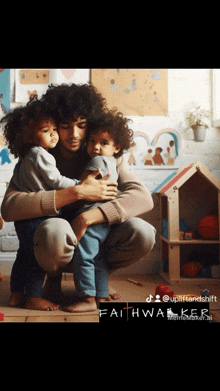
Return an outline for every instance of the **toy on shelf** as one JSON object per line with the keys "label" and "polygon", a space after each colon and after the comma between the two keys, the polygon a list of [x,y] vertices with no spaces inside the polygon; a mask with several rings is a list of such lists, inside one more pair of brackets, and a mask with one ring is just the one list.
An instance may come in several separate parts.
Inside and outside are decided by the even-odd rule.
{"label": "toy on shelf", "polygon": [[199,278],[211,278],[211,268],[209,267],[204,267],[200,269],[198,275]]}
{"label": "toy on shelf", "polygon": [[[220,182],[204,165],[199,162],[195,162],[179,169],[174,175],[170,176],[158,186],[155,191],[160,196],[160,212],[162,224],[161,247],[162,270],[161,274],[164,279],[170,283],[176,283],[182,280],[182,277],[200,277],[199,273],[200,268],[211,268],[211,264],[206,266],[201,263],[199,269],[199,264],[187,266],[182,263],[187,262],[186,258],[191,249],[198,249],[194,246],[199,246],[202,252],[208,251],[210,259],[212,250],[218,252],[218,263],[220,260],[220,252],[219,247],[220,239],[219,235],[220,203]],[[210,274],[210,270],[202,270],[201,278]],[[183,227],[184,219],[187,226]],[[202,215],[206,217],[205,219],[201,219]],[[206,215],[212,216],[207,219]],[[217,216],[213,217],[215,212]],[[166,261],[168,258],[168,266]]]}
{"label": "toy on shelf", "polygon": [[[193,230],[192,231],[182,218],[179,221],[179,240],[191,240],[196,238],[196,235]],[[168,238],[168,219],[163,219],[162,222],[162,232],[164,237],[167,238]]]}
{"label": "toy on shelf", "polygon": [[182,272],[183,270],[184,277],[188,277],[193,278],[197,276],[198,274],[200,269],[202,269],[202,267],[200,263],[198,262],[188,262],[190,263],[185,263],[181,268]]}
{"label": "toy on shelf", "polygon": [[195,235],[193,231],[189,229],[185,231],[184,235],[184,239],[186,240],[190,240],[195,239]]}
{"label": "toy on shelf", "polygon": [[198,231],[201,236],[206,239],[217,239],[219,235],[219,224],[218,217],[215,215],[208,215],[203,217],[199,220],[198,227]]}

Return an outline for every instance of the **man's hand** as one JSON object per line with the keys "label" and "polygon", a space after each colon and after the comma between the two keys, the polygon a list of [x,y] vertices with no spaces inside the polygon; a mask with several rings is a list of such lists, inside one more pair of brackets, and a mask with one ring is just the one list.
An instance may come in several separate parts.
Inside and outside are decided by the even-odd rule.
{"label": "man's hand", "polygon": [[83,199],[88,201],[92,201],[111,200],[115,199],[117,195],[117,183],[118,182],[114,181],[106,180],[109,178],[111,174],[110,173],[106,175],[102,178],[101,179],[97,179],[95,178],[99,175],[100,171],[98,168],[97,170],[89,174],[81,181],[80,185],[78,185],[79,193],[79,199]]}

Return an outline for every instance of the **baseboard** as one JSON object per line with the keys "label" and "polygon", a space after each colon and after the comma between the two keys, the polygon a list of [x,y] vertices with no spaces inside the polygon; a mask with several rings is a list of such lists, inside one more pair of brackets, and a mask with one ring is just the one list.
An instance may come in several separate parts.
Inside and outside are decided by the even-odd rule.
{"label": "baseboard", "polygon": [[18,252],[0,252],[0,273],[4,276],[10,276],[11,274],[12,267],[16,257],[17,253]]}

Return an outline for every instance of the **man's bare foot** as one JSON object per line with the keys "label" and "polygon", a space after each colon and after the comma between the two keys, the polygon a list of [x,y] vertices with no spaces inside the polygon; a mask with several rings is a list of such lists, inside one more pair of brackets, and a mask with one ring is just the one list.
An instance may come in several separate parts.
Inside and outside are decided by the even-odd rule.
{"label": "man's bare foot", "polygon": [[55,304],[42,298],[43,297],[27,297],[26,302],[26,308],[29,309],[34,310],[49,311],[58,310],[59,306],[60,305],[55,305]]}
{"label": "man's bare foot", "polygon": [[71,305],[64,307],[64,311],[74,313],[88,312],[97,310],[97,307],[96,302],[94,297],[89,296],[85,296],[82,300],[72,305]]}
{"label": "man's bare foot", "polygon": [[117,300],[121,298],[121,297],[120,293],[119,293],[109,285],[109,295],[110,299],[108,300]]}
{"label": "man's bare foot", "polygon": [[9,300],[9,306],[14,307],[15,307],[19,306],[23,304],[25,300],[25,296],[23,292],[12,292],[10,297]]}
{"label": "man's bare foot", "polygon": [[97,308],[99,308],[99,303],[102,302],[111,301],[111,299],[109,295],[108,297],[104,298],[100,298],[96,297],[96,300]]}

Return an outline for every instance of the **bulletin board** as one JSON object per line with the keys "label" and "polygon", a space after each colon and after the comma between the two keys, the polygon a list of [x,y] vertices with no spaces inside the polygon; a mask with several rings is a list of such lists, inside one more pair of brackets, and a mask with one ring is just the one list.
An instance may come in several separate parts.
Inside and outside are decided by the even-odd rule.
{"label": "bulletin board", "polygon": [[91,80],[100,93],[101,92],[106,99],[108,107],[111,108],[115,107],[125,115],[138,115],[163,116],[167,115],[168,109],[168,94],[167,69],[91,69]]}
{"label": "bulletin board", "polygon": [[[10,109],[10,69],[0,69],[0,120]],[[9,151],[6,145],[5,146],[5,141],[3,135],[2,127],[0,124],[0,172],[3,165],[5,170],[5,165],[10,164],[11,160],[9,155]]]}
{"label": "bulletin board", "polygon": [[3,114],[4,116],[6,113],[10,108],[10,69],[0,69],[0,118]]}

